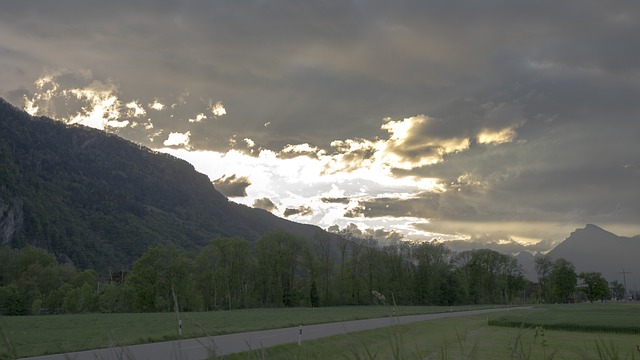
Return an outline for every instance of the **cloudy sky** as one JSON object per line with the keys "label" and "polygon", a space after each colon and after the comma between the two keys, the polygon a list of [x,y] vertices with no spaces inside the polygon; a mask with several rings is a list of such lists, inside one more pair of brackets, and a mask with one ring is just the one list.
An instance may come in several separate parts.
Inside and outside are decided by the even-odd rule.
{"label": "cloudy sky", "polygon": [[233,201],[266,209],[283,217],[332,229],[350,226],[376,235],[429,240],[433,238],[530,245],[530,249],[544,249],[568,236],[571,231],[591,222],[622,236],[640,235],[640,7],[635,1],[392,1],[203,1],[73,1],[11,1],[0,11],[0,96],[31,113],[99,128],[189,161]]}

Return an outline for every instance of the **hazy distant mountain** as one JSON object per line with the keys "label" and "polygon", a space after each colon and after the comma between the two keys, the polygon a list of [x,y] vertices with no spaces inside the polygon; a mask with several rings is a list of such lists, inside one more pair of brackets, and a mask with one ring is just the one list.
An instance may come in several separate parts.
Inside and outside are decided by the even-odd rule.
{"label": "hazy distant mountain", "polygon": [[585,228],[576,230],[566,239],[549,252],[548,256],[555,258],[564,258],[571,261],[575,266],[577,272],[590,271],[600,272],[609,281],[617,280],[623,283],[623,276],[622,271],[629,272],[626,276],[628,290],[640,289],[640,236],[631,237],[624,237],[618,236],[595,225],[589,224]]}
{"label": "hazy distant mountain", "polygon": [[523,251],[518,254],[516,258],[518,262],[521,266],[523,270],[526,279],[532,281],[537,282],[537,275],[535,269],[535,260],[536,256],[527,251]]}
{"label": "hazy distant mountain", "polygon": [[208,177],[195,171],[191,164],[169,155],[157,153],[116,136],[94,129],[78,126],[71,126],[43,117],[33,117],[0,99],[0,244],[23,245],[27,243],[47,249],[62,259],[70,259],[76,266],[103,269],[110,267],[127,266],[151,245],[157,243],[173,243],[188,249],[196,249],[208,243],[216,236],[240,236],[252,241],[270,230],[282,229],[309,238],[322,229],[315,226],[299,224],[275,216],[263,210],[254,209],[231,202],[214,188]]}

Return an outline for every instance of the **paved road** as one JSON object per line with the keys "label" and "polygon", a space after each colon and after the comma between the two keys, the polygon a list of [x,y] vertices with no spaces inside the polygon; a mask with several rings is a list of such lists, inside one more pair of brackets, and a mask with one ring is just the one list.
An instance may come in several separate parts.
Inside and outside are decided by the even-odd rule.
{"label": "paved road", "polygon": [[180,359],[191,360],[204,359],[213,354],[222,355],[270,347],[276,345],[308,340],[389,326],[396,324],[404,324],[450,317],[458,317],[510,310],[530,309],[530,307],[516,307],[465,311],[444,313],[382,318],[339,322],[278,329],[259,331],[183,340],[128,346],[124,348],[113,348],[54,355],[26,358],[30,360],[71,360],[144,359],[154,360],[167,359]]}

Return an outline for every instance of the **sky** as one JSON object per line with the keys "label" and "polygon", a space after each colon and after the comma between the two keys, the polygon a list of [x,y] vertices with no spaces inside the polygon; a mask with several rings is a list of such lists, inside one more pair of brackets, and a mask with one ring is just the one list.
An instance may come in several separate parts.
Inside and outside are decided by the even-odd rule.
{"label": "sky", "polygon": [[640,235],[640,6],[634,1],[378,1],[356,0],[314,1],[208,1],[186,0],[94,1],[9,1],[0,13],[0,96],[30,113],[102,129],[158,151],[169,153],[192,163],[196,170],[209,176],[216,188],[235,202],[270,211],[278,216],[332,230],[347,229],[380,239],[434,240],[475,242],[511,250],[545,251],[590,222],[622,236]]}

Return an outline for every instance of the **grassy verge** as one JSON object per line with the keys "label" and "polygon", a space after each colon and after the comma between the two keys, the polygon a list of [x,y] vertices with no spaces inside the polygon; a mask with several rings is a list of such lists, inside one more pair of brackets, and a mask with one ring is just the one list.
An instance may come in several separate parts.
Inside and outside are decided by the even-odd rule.
{"label": "grassy verge", "polygon": [[471,316],[460,318],[450,318],[405,325],[398,327],[373,330],[303,342],[299,348],[296,344],[279,346],[267,349],[256,349],[252,352],[225,356],[226,360],[255,359],[397,359],[569,359],[640,359],[640,353],[637,349],[640,339],[636,336],[629,334],[597,333],[588,333],[576,331],[566,331],[546,330],[542,328],[521,328],[488,326],[487,316]]}
{"label": "grassy verge", "polygon": [[[93,314],[4,317],[0,318],[0,342],[0,358],[11,358],[15,356],[23,357],[129,345],[178,339],[175,313],[137,313],[135,314]],[[186,313],[180,314],[183,321],[183,338],[199,337],[266,329],[340,321],[389,316],[390,308],[377,306],[356,306],[351,307],[256,309],[210,312]],[[476,309],[481,307],[416,307],[395,307],[395,315],[423,314],[463,310]]]}

